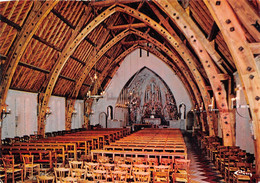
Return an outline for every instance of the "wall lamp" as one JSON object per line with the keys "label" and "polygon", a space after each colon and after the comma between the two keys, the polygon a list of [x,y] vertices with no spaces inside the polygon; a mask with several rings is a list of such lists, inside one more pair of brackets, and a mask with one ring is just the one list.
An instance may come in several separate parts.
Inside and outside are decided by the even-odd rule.
{"label": "wall lamp", "polygon": [[6,104],[5,103],[3,110],[2,108],[1,117],[2,119],[6,117],[8,115],[6,114],[11,114],[11,109],[7,107],[9,106]]}
{"label": "wall lamp", "polygon": [[47,106],[46,110],[46,114],[45,112],[46,117],[49,117],[50,114],[52,114],[52,111],[49,106],[48,108]]}
{"label": "wall lamp", "polygon": [[238,86],[235,88],[236,93],[236,97],[235,98],[231,98],[231,107],[232,109],[237,108],[249,108],[249,105],[241,105],[240,102],[241,93],[242,87],[240,85],[236,85]]}

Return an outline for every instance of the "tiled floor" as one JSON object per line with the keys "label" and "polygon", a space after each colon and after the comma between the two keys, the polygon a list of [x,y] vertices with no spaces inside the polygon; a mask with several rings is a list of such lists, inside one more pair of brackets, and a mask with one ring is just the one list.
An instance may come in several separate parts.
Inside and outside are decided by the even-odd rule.
{"label": "tiled floor", "polygon": [[225,183],[224,179],[220,173],[215,167],[213,163],[209,161],[206,155],[202,153],[202,152],[198,147],[190,134],[186,134],[184,135],[188,151],[188,157],[191,161],[191,167],[190,165],[191,175],[191,183]]}

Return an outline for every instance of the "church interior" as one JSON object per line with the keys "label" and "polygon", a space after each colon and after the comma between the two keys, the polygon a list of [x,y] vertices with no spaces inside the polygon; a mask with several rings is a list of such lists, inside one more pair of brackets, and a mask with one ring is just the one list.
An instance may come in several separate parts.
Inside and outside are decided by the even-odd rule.
{"label": "church interior", "polygon": [[260,183],[260,0],[96,0],[74,1],[50,0],[19,0],[11,1],[0,1],[0,138],[0,182],[66,183],[131,182],[143,182],[238,183]]}

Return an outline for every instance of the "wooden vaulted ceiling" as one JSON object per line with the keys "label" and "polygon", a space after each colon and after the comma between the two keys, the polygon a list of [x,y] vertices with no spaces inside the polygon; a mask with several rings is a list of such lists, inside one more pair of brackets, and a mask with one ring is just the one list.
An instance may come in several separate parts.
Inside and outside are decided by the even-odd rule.
{"label": "wooden vaulted ceiling", "polygon": [[[91,78],[96,70],[101,77],[101,87],[106,87],[119,67],[121,62],[125,56],[131,52],[127,50],[136,45],[135,49],[142,48],[160,56],[164,56],[167,62],[184,82],[188,80],[196,83],[194,77],[190,72],[182,57],[168,41],[149,25],[141,20],[122,11],[118,11],[103,21],[90,32],[76,48],[65,63],[60,72],[52,92],[53,95],[83,99],[91,83]],[[157,4],[152,1],[134,0],[123,0],[117,1],[110,0],[106,1],[59,1],[42,21],[30,40],[23,53],[14,72],[10,88],[27,91],[43,93],[46,91],[52,75],[63,52],[76,31],[80,32],[95,18],[100,15],[116,2],[120,5],[132,8],[149,17],[171,33],[174,32],[178,37],[189,49],[195,59],[195,65],[202,77],[206,85],[211,87],[206,73],[198,57],[185,36],[175,23]],[[8,58],[17,38],[21,35],[21,30],[35,10],[43,1],[39,2],[33,1],[5,1],[0,3],[1,21],[0,47],[1,61],[1,73],[3,79],[8,65]],[[185,4],[186,1],[178,1],[185,8],[187,13],[199,28],[207,39],[214,45],[215,51],[221,56],[222,61],[215,64],[220,73],[230,76],[236,71],[236,68],[231,55],[222,35],[203,1],[192,0]],[[98,59],[96,64],[90,68],[89,74],[82,74],[91,60],[94,60],[95,55],[106,46],[109,42],[126,29],[133,30],[113,45]],[[174,54],[182,63],[181,65],[177,63],[158,45],[162,45]],[[245,29],[248,42],[256,42],[255,38]],[[77,93],[75,94],[76,85],[80,78],[84,80]],[[257,1],[250,1],[252,8],[258,9]],[[143,34],[150,37],[149,40],[139,34]],[[188,88],[192,88],[190,83],[184,85]],[[157,44],[151,42],[152,39],[158,40]]]}

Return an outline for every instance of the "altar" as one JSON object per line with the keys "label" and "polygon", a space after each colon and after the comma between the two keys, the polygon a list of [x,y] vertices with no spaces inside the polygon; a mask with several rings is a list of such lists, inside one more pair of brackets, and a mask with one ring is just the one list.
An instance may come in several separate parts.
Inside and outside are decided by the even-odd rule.
{"label": "altar", "polygon": [[144,123],[148,124],[159,125],[161,124],[161,119],[159,118],[144,118]]}

